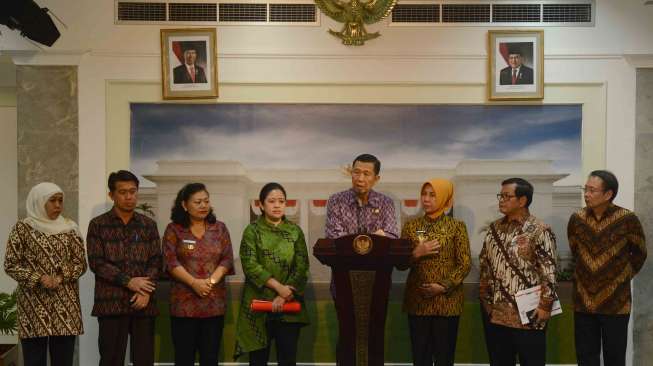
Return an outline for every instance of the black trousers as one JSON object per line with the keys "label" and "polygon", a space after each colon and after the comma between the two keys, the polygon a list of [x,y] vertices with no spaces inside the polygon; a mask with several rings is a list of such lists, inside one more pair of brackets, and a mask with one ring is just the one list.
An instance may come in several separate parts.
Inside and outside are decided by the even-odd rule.
{"label": "black trousers", "polygon": [[296,361],[297,347],[301,325],[296,323],[289,323],[273,320],[266,323],[267,330],[268,342],[268,346],[263,349],[249,352],[249,365],[254,366],[266,366],[269,358],[270,350],[273,339],[275,341],[278,366],[296,366]]}
{"label": "black trousers", "polygon": [[215,316],[217,317],[203,318],[171,317],[171,332],[175,355],[174,354],[175,366],[191,366],[195,364],[196,352],[199,352],[199,366],[214,366],[218,365],[220,347],[224,324],[224,316]]}
{"label": "black trousers", "polygon": [[152,366],[154,362],[154,333],[155,317],[123,315],[125,316],[114,316],[98,317],[99,329],[98,343],[100,356],[100,366],[123,366],[125,361],[125,356],[128,337],[130,341],[131,356],[131,360],[134,366]]}
{"label": "black trousers", "polygon": [[515,366],[519,356],[519,362],[521,366],[544,366],[546,355],[546,335],[545,330],[527,330],[507,327],[491,323],[483,308],[480,309],[482,313],[485,337],[491,366]]}
{"label": "black trousers", "polygon": [[454,364],[457,335],[458,334],[459,316],[425,316],[409,315],[408,317],[413,363],[416,366],[453,366]]}
{"label": "black trousers", "polygon": [[28,338],[20,339],[21,343],[24,363],[25,366],[46,366],[48,349],[50,354],[50,365],[55,366],[72,366],[76,336],[73,335],[69,336],[56,336]]}
{"label": "black trousers", "polygon": [[576,312],[574,313],[575,341],[577,361],[579,366],[600,366],[600,361],[601,347],[603,352],[604,365],[609,366],[625,366],[628,332],[628,326],[630,314],[616,315],[593,314]]}

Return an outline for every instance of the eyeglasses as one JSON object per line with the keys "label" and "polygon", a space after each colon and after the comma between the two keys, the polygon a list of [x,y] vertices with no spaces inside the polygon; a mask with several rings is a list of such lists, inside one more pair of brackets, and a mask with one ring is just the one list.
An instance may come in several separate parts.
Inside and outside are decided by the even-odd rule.
{"label": "eyeglasses", "polygon": [[353,170],[351,173],[353,177],[357,177],[355,178],[362,176],[365,178],[369,178],[374,176],[374,173],[369,171]]}
{"label": "eyeglasses", "polygon": [[592,194],[597,193],[604,192],[604,190],[596,189],[592,187],[590,187],[584,186],[586,187],[581,187],[581,189],[584,193],[588,193]]}
{"label": "eyeglasses", "polygon": [[518,196],[515,195],[503,194],[502,194],[497,194],[496,196],[498,201],[506,201],[511,199]]}

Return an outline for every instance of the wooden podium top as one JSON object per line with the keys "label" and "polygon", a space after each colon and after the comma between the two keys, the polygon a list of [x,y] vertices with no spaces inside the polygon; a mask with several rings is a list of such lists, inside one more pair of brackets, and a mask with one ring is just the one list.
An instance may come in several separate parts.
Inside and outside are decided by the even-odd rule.
{"label": "wooden podium top", "polygon": [[313,254],[321,263],[331,266],[342,266],[360,268],[374,268],[403,265],[408,265],[412,251],[412,247],[409,240],[403,239],[396,239],[370,234],[355,234],[333,239],[319,239],[313,247]]}

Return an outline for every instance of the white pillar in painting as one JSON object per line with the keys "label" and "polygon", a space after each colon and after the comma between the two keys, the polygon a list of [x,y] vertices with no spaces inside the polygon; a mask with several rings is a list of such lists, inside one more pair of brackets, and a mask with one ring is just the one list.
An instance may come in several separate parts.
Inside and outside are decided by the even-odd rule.
{"label": "white pillar in painting", "polygon": [[479,231],[500,216],[496,194],[501,190],[500,185],[503,180],[513,177],[518,177],[528,180],[534,187],[535,191],[530,209],[532,214],[547,223],[551,224],[553,213],[553,183],[567,176],[566,174],[556,174],[553,170],[550,160],[464,160],[457,165],[454,180],[456,190],[456,199],[454,205],[454,215],[466,223],[470,237],[470,242],[473,256],[477,256],[480,252],[484,235]]}

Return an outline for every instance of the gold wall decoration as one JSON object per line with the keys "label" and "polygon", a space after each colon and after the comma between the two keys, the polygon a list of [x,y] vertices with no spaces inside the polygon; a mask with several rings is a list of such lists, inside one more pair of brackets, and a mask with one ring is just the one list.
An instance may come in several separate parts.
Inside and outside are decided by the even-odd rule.
{"label": "gold wall decoration", "polygon": [[344,1],[338,0],[315,0],[315,2],[322,12],[333,19],[344,24],[343,29],[339,32],[330,29],[329,33],[341,39],[344,45],[352,45],[359,46],[364,44],[368,40],[376,38],[380,36],[380,32],[368,33],[363,24],[372,24],[377,22],[389,15],[395,5],[397,0],[371,0],[367,1],[355,0]]}
{"label": "gold wall decoration", "polygon": [[355,319],[356,345],[355,351],[356,355],[355,366],[368,366],[368,354],[370,314],[376,271],[354,270],[349,272],[351,284]]}

